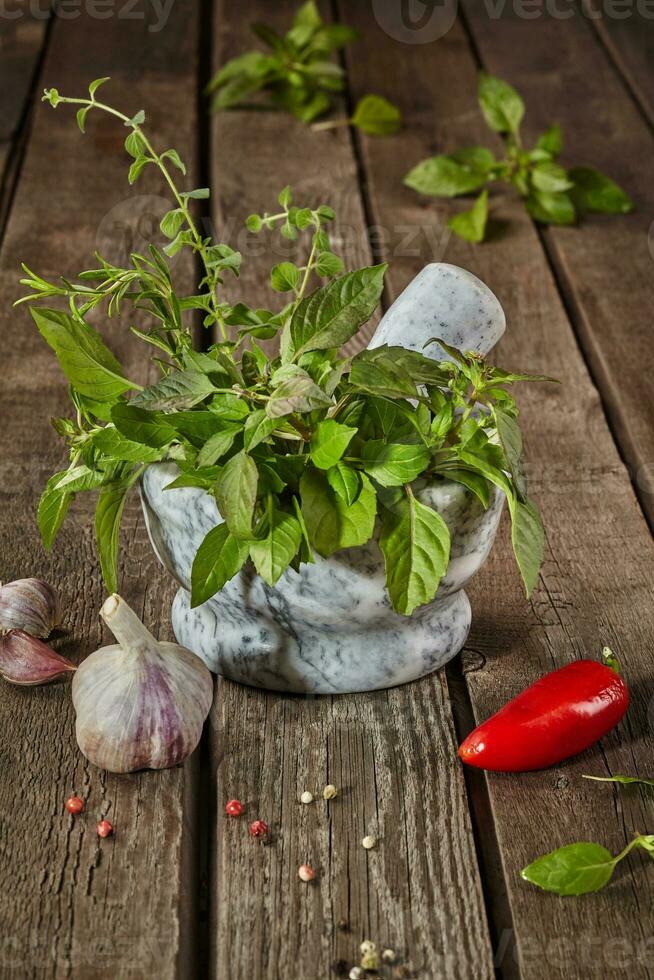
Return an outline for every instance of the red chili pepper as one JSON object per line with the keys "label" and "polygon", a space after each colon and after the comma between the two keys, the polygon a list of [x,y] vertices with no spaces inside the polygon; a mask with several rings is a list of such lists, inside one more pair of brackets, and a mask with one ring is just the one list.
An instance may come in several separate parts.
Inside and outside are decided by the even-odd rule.
{"label": "red chili pepper", "polygon": [[472,732],[461,745],[458,754],[465,763],[479,768],[498,771],[526,771],[548,767],[579,753],[600,739],[622,719],[629,705],[629,690],[617,671],[617,664],[609,651],[605,651],[606,660],[616,668],[594,661],[577,661],[546,675],[525,690]]}

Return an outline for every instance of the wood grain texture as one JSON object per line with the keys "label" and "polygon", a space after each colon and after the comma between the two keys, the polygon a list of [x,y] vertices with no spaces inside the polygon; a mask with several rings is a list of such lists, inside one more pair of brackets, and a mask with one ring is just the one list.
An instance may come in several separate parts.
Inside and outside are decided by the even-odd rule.
{"label": "wood grain texture", "polygon": [[583,350],[598,386],[610,422],[651,527],[654,527],[654,434],[649,409],[654,400],[654,348],[651,331],[651,311],[654,300],[654,235],[651,227],[654,210],[654,193],[647,163],[654,151],[654,136],[599,43],[590,22],[578,14],[565,21],[545,15],[536,21],[526,21],[510,13],[508,5],[501,20],[491,21],[476,3],[463,3],[483,64],[489,71],[505,75],[523,93],[528,109],[524,128],[526,140],[531,141],[557,116],[565,135],[564,163],[594,165],[614,178],[634,198],[635,212],[622,216],[588,215],[577,228],[545,228],[543,237]]}
{"label": "wood grain texture", "polygon": [[[355,96],[374,90],[395,99],[407,119],[401,154],[394,140],[362,139],[361,146],[374,221],[387,231],[390,291],[395,296],[427,260],[445,260],[471,269],[494,289],[507,312],[508,329],[495,358],[505,366],[559,377],[561,385],[524,388],[519,393],[533,495],[542,508],[546,531],[546,555],[539,585],[530,602],[524,599],[512,557],[505,523],[490,559],[469,590],[474,624],[461,661],[476,720],[481,721],[543,672],[582,656],[597,657],[606,642],[620,655],[632,692],[632,706],[625,722],[598,747],[547,772],[514,776],[489,775],[485,778],[501,853],[502,879],[488,884],[491,893],[505,890],[511,904],[514,933],[502,936],[495,962],[504,973],[529,978],[577,978],[593,971],[638,977],[652,976],[649,900],[654,874],[651,862],[638,855],[606,891],[575,901],[544,894],[520,880],[519,870],[535,857],[572,840],[598,840],[617,852],[634,831],[653,827],[652,798],[642,791],[623,792],[581,780],[581,773],[651,772],[654,690],[651,662],[654,623],[651,590],[654,548],[625,470],[608,429],[597,390],[590,381],[538,237],[522,206],[508,194],[501,196],[494,215],[509,223],[495,228],[492,244],[472,247],[448,234],[444,224],[458,204],[421,198],[401,183],[406,170],[428,155],[486,141],[490,138],[475,108],[475,63],[460,23],[435,45],[403,44],[370,22],[365,3],[343,6],[342,17],[365,31],[364,50],[348,61]],[[534,77],[554,48],[551,36],[536,30],[510,44],[517,58],[532,57]],[[631,254],[612,249],[617,268],[630,276]],[[511,59],[495,58],[489,68],[512,79]],[[641,295],[648,284],[646,268],[632,283]],[[406,229],[412,229],[419,254],[406,251]],[[582,61],[585,49],[575,49],[579,70],[594,78]],[[591,255],[595,233],[584,228],[569,234],[586,235]],[[553,70],[540,84],[556,84]],[[484,824],[477,829],[482,837],[492,832]],[[555,107],[568,111],[569,97]],[[393,81],[386,68],[395,65]]]}
{"label": "wood grain texture", "polygon": [[[214,766],[217,770],[216,830],[213,875],[212,967],[216,978],[327,978],[334,960],[357,964],[362,939],[392,946],[417,975],[432,978],[482,978],[494,973],[463,780],[455,761],[455,741],[445,678],[441,675],[394,691],[344,697],[304,698],[263,693],[221,680],[211,719]],[[349,269],[372,261],[357,176],[357,163],[347,131],[317,134],[279,113],[229,112],[215,119],[213,144],[215,225],[234,228],[250,211],[272,210],[280,184],[292,184],[297,200],[332,204],[339,216],[334,240]],[[260,259],[243,246],[245,265],[236,293],[253,302],[280,302],[267,288],[271,239],[259,237]],[[217,64],[251,46],[244,19],[226,5],[218,6]],[[246,18],[285,26],[295,5],[286,2],[271,10],[268,4],[251,4]],[[270,824],[273,842],[267,847],[248,837],[247,824],[258,816]],[[224,815],[225,802],[234,796],[247,803],[247,813],[239,821]],[[308,886],[296,876],[300,863],[313,865],[318,878]],[[327,805],[320,796],[328,781],[340,787],[339,797]],[[378,847],[367,853],[360,844],[366,832],[379,837]],[[318,801],[303,807],[298,797],[308,788]],[[337,927],[342,918],[349,924],[344,932]]]}
{"label": "wood grain texture", "polygon": [[[194,940],[189,916],[197,916],[193,875],[197,762],[171,771],[121,777],[104,774],[83,760],[74,741],[74,717],[68,685],[26,691],[3,684],[0,693],[0,972],[3,976],[172,978],[192,973]],[[92,539],[92,501],[79,501],[49,557],[39,541],[34,509],[46,477],[63,462],[63,451],[48,423],[49,416],[68,413],[67,386],[50,351],[38,336],[26,309],[13,310],[21,258],[44,275],[75,274],[91,260],[96,244],[114,256],[138,238],[151,219],[161,189],[152,174],[130,191],[126,181],[125,130],[102,117],[90,118],[85,138],[77,131],[73,111],[39,104],[0,259],[0,327],[3,339],[3,384],[0,393],[0,577],[5,580],[38,573],[58,587],[64,600],[66,634],[58,647],[77,661],[102,644],[98,615],[104,592]],[[127,32],[117,19],[97,21],[84,16],[55,25],[40,85],[57,85],[63,94],[82,95],[93,77],[113,75],[111,99],[125,109],[145,106],[157,143],[181,140],[183,147],[194,148],[197,20],[194,14],[176,4],[166,29],[157,35],[135,22]],[[151,552],[136,500],[126,515],[121,564],[123,595],[156,631],[166,636],[172,587]],[[133,378],[145,381],[146,353],[122,324],[112,321],[101,328]],[[87,800],[86,814],[74,819],[64,812],[64,800],[75,791]],[[101,842],[94,832],[98,818],[108,816],[115,825],[115,836]]]}
{"label": "wood grain texture", "polygon": [[612,59],[627,82],[628,86],[650,124],[654,126],[654,72],[652,68],[654,56],[654,10],[646,4],[636,4],[628,17],[608,16],[599,0],[584,0],[583,10],[588,11],[590,21],[597,32]]}

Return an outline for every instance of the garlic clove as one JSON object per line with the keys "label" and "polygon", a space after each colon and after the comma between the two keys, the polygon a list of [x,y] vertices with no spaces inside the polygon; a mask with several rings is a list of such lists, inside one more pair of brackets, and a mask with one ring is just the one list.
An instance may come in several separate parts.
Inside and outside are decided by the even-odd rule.
{"label": "garlic clove", "polygon": [[0,629],[7,630],[15,629],[24,631],[36,637],[47,638],[59,621],[60,611],[59,599],[55,590],[44,581],[34,578],[25,578],[0,586]]}
{"label": "garlic clove", "polygon": [[72,694],[76,715],[76,736],[81,751],[94,764],[109,771],[123,773],[147,768],[156,769],[168,768],[184,761],[197,746],[213,699],[213,680],[207,667],[195,654],[177,644],[156,640],[121,597],[115,595],[108,597],[100,614],[120,643],[95,651],[79,666],[73,682]]}
{"label": "garlic clove", "polygon": [[32,686],[51,682],[70,672],[75,672],[76,668],[69,660],[54,651],[40,640],[21,630],[13,630],[0,638],[0,673],[7,681],[19,685]]}

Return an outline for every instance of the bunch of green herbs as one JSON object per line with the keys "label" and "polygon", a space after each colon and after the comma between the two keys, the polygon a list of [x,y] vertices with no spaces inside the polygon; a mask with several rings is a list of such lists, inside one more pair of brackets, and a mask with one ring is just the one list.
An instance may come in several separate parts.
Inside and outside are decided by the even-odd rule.
{"label": "bunch of green herbs", "polygon": [[[439,361],[402,347],[380,347],[344,357],[338,352],[372,316],[383,294],[385,264],[345,272],[329,241],[332,208],[295,206],[289,187],[280,192],[278,212],[248,217],[249,230],[307,242],[303,264],[282,261],[271,270],[271,285],[288,300],[277,312],[225,301],[220,292],[225,276],[239,276],[241,254],[200,234],[191,212],[191,201],[208,197],[208,189],[179,190],[173,173],[186,167],[175,149],[157,151],[143,129],[144,111],[130,118],[95,97],[105,78],[91,83],[88,98],[64,98],[53,88],[43,96],[51,105],[74,104],[81,131],[91,110],[109,112],[129,129],[124,147],[131,159],[130,183],[149,165],[159,168],[175,202],[160,224],[170,244],[133,255],[124,269],[99,258],[96,266],[72,280],[47,281],[24,266],[25,296],[39,331],[55,353],[69,384],[74,413],[52,423],[69,448],[69,466],[50,477],[39,505],[38,520],[44,543],[50,548],[77,493],[97,491],[96,535],[106,588],[117,590],[119,530],[126,499],[149,464],[173,460],[180,472],[170,487],[194,487],[214,496],[224,521],[209,533],[197,552],[192,572],[192,605],[207,601],[251,559],[259,575],[272,587],[286,570],[377,538],[386,564],[388,594],[395,610],[405,615],[433,599],[450,560],[450,533],[441,515],[418,500],[415,488],[429,481],[453,480],[468,488],[486,508],[495,486],[508,497],[514,550],[528,593],[535,584],[543,554],[543,533],[537,509],[527,496],[517,406],[508,389],[514,382],[534,379],[495,368],[476,354],[462,353],[439,341],[450,359]],[[141,318],[133,332],[152,349],[161,378],[144,388],[131,379],[87,318],[93,310],[111,318],[126,307]],[[200,257],[203,273],[194,294],[180,294],[174,285],[169,259],[183,248]],[[199,313],[214,342],[205,350],[193,349],[191,326]],[[258,341],[277,339],[279,354],[269,358]],[[40,304],[56,298],[64,309]]]}

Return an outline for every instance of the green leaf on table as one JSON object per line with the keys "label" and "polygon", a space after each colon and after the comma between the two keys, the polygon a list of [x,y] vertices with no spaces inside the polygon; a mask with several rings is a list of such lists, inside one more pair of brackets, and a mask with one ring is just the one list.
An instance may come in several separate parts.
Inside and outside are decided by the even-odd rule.
{"label": "green leaf on table", "polygon": [[284,377],[273,391],[266,406],[266,411],[269,417],[275,419],[296,412],[309,412],[316,409],[325,408],[331,405],[331,399],[313,380],[305,370],[296,365],[287,365],[284,370],[289,369]]}
{"label": "green leaf on table", "polygon": [[318,424],[311,439],[310,450],[310,457],[315,466],[323,470],[328,470],[337,464],[357,431],[357,429],[343,425],[331,419],[325,419]]}
{"label": "green leaf on table", "polygon": [[249,553],[258,573],[268,585],[274,586],[298,552],[302,537],[302,530],[298,518],[273,506],[269,508],[265,537],[251,541]]}
{"label": "green leaf on table", "polygon": [[340,461],[334,466],[327,470],[326,475],[328,483],[338,496],[344,501],[347,506],[351,506],[356,501],[362,485],[361,477],[358,471],[347,464]]}
{"label": "green leaf on table", "polygon": [[455,233],[468,242],[477,243],[483,241],[488,217],[488,191],[484,190],[479,196],[471,209],[458,214],[448,220],[448,225]]}
{"label": "green leaf on table", "polygon": [[378,483],[385,487],[396,486],[412,482],[417,476],[425,470],[430,460],[429,450],[422,444],[409,445],[388,443],[378,440],[370,440],[363,445],[361,454],[365,471]]}
{"label": "green leaf on table", "polygon": [[512,86],[499,78],[483,72],[479,72],[478,97],[480,106],[487,124],[494,132],[517,134],[524,114],[525,108],[523,100]]}
{"label": "green leaf on table", "polygon": [[627,213],[633,210],[633,202],[627,194],[611,179],[597,170],[589,167],[575,167],[569,171],[569,176],[574,186],[571,195],[576,205],[583,210],[602,213]]}
{"label": "green leaf on table", "polygon": [[382,521],[382,528],[379,542],[385,561],[387,590],[394,609],[404,615],[410,615],[414,609],[432,600],[447,569],[450,551],[450,534],[442,517],[435,511],[416,500],[410,492],[395,504],[392,509],[385,510]]}
{"label": "green leaf on table", "polygon": [[112,420],[116,428],[124,437],[132,442],[141,444],[157,449],[161,449],[169,445],[178,438],[177,430],[169,423],[166,416],[160,413],[147,410],[126,402],[120,402],[112,408]]}
{"label": "green leaf on table", "polygon": [[300,482],[301,508],[313,547],[325,558],[343,548],[354,547],[365,543],[373,536],[376,512],[376,495],[368,477],[361,474],[361,489],[356,502],[348,506],[342,498],[333,492],[325,474],[309,466],[303,473]]}
{"label": "green leaf on table", "polygon": [[564,846],[536,860],[521,871],[522,878],[543,889],[564,896],[582,895],[600,890],[610,882],[616,865],[615,859],[606,848],[598,844],[581,842]]}
{"label": "green leaf on table", "polygon": [[244,450],[235,455],[225,464],[216,482],[215,493],[218,507],[232,535],[240,539],[252,538],[252,522],[258,487],[258,474],[255,461]]}
{"label": "green leaf on table", "polygon": [[99,402],[114,401],[122,394],[136,386],[126,378],[118,361],[105,345],[96,331],[83,321],[56,310],[44,308],[32,308],[30,312],[41,334],[54,352],[66,377],[77,391]]}
{"label": "green leaf on table", "polygon": [[564,168],[558,164],[552,161],[544,161],[535,165],[532,171],[531,178],[533,186],[539,191],[552,192],[566,191],[573,187],[573,182]]}
{"label": "green leaf on table", "polygon": [[288,262],[282,262],[273,267],[271,274],[271,285],[273,289],[279,292],[287,292],[295,289],[299,284],[301,275],[300,270],[294,263]]}
{"label": "green leaf on table", "polygon": [[622,775],[617,775],[605,777],[583,774],[583,778],[590,780],[604,782],[612,782],[626,785],[637,784],[654,787],[654,778],[645,778]]}
{"label": "green leaf on table", "polygon": [[549,192],[533,189],[526,199],[526,208],[534,219],[544,224],[571,225],[576,222],[576,213],[573,201],[569,194],[562,192]]}
{"label": "green leaf on table", "polygon": [[377,307],[383,288],[386,263],[371,267],[360,269],[340,277],[320,287],[301,301],[291,318],[290,335],[295,358],[310,350],[326,350],[339,347],[346,343],[369,318]]}
{"label": "green leaf on table", "polygon": [[191,576],[191,607],[195,608],[208,600],[224,587],[226,583],[236,575],[246,561],[249,551],[249,542],[233,536],[224,522],[209,531],[197,551],[193,564]]}
{"label": "green leaf on table", "polygon": [[554,158],[558,157],[561,152],[563,145],[563,140],[561,128],[559,124],[554,124],[545,131],[538,139],[536,145],[537,148],[547,153]]}
{"label": "green leaf on table", "polygon": [[420,193],[440,197],[452,197],[472,192],[482,187],[488,181],[488,171],[479,167],[482,157],[477,155],[475,164],[458,158],[454,155],[440,155],[422,160],[404,177],[403,183]]}
{"label": "green leaf on table", "polygon": [[399,109],[383,97],[372,95],[367,95],[360,99],[350,120],[352,124],[368,135],[386,136],[396,133],[402,125],[402,118]]}

